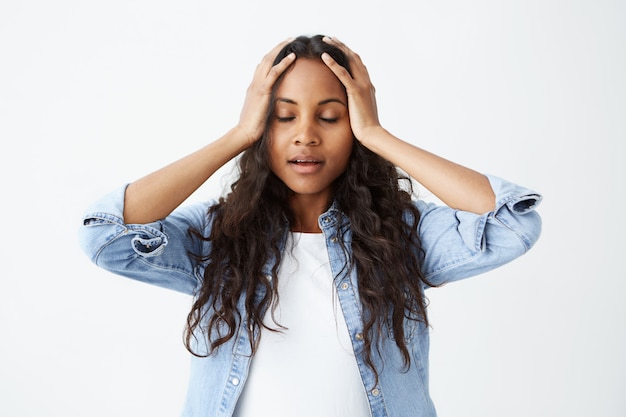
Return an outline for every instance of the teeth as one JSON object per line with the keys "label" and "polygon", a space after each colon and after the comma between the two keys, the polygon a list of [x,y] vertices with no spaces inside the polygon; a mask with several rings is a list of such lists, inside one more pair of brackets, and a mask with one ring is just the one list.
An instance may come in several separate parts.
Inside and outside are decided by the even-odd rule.
{"label": "teeth", "polygon": [[315,163],[318,161],[312,160],[296,160],[293,162],[298,163]]}

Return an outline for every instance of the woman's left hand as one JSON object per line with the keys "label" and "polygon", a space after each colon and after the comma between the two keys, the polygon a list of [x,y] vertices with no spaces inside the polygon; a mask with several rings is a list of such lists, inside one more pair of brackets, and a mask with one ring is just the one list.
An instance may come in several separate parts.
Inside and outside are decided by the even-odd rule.
{"label": "woman's left hand", "polygon": [[359,55],[354,52],[341,42],[334,38],[324,37],[324,42],[339,48],[345,53],[349,61],[350,68],[352,75],[342,66],[339,64],[327,53],[322,53],[322,60],[337,77],[346,88],[351,127],[356,138],[366,146],[369,139],[375,137],[377,132],[382,128],[379,121],[375,93],[375,89],[370,79],[369,74]]}
{"label": "woman's left hand", "polygon": [[442,201],[451,207],[480,214],[486,213],[495,207],[495,197],[489,181],[484,175],[435,155],[396,137],[382,127],[379,122],[374,87],[370,80],[368,72],[360,57],[337,39],[324,38],[324,42],[340,48],[347,57],[352,75],[325,52],[322,56],[322,60],[344,85],[346,89],[351,127],[356,138],[368,149],[401,169],[429,190]]}

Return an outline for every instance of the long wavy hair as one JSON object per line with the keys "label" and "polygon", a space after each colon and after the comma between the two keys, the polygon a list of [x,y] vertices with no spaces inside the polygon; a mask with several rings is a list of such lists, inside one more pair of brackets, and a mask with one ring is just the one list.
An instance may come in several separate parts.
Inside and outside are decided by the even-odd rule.
{"label": "long wavy hair", "polygon": [[[288,204],[292,192],[270,169],[267,143],[271,140],[269,128],[274,106],[270,105],[264,134],[254,145],[242,153],[238,161],[239,177],[231,186],[230,192],[208,209],[212,224],[210,236],[202,236],[199,231],[191,231],[195,237],[211,242],[211,253],[199,255],[205,264],[204,279],[188,317],[184,338],[187,349],[194,355],[207,356],[236,335],[242,322],[246,322],[253,355],[259,345],[261,327],[273,331],[263,320],[267,311],[273,312],[279,298],[277,289],[278,273],[286,238],[294,218]],[[418,321],[427,328],[428,324],[423,286],[428,284],[420,269],[422,254],[417,228],[420,214],[412,202],[412,187],[410,179],[399,172],[392,164],[370,151],[355,139],[347,170],[334,182],[334,201],[341,212],[348,218],[352,236],[350,248],[343,246],[346,261],[343,272],[356,268],[359,295],[363,310],[364,361],[379,377],[373,361],[373,352],[380,353],[378,340],[392,332],[407,369],[410,364],[410,354],[405,342],[404,320]],[[325,51],[350,72],[349,61],[341,50],[322,41],[322,35],[311,37],[299,37],[285,47],[276,57],[274,64],[293,51],[298,58],[319,59]],[[204,354],[193,351],[192,342],[200,335],[208,340],[208,352]],[[342,243],[345,230],[340,228],[337,233]]]}

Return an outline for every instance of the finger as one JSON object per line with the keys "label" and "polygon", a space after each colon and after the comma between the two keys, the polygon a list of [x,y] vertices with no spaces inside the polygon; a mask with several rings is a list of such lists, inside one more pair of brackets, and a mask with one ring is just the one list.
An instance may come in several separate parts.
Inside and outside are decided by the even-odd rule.
{"label": "finger", "polygon": [[273,66],[273,62],[280,51],[288,44],[292,42],[295,38],[289,38],[277,44],[273,49],[266,53],[257,67],[258,71],[260,72],[262,76],[266,76]]}
{"label": "finger", "polygon": [[[365,66],[360,56],[337,38],[325,37],[322,40],[330,45],[332,45],[340,49],[346,56],[348,60],[356,63],[358,65],[350,65],[353,72],[353,76],[357,75],[362,67],[365,71],[365,75],[367,75],[367,71]],[[357,72],[357,74],[354,73]]]}
{"label": "finger", "polygon": [[324,42],[338,46],[342,47],[343,48],[347,48],[347,46],[337,38],[335,37],[324,36],[322,39]]}
{"label": "finger", "polygon": [[326,66],[330,69],[346,88],[350,88],[353,81],[353,79],[349,72],[342,66],[335,61],[328,53],[324,52],[321,57]]}
{"label": "finger", "polygon": [[337,47],[343,51],[348,57],[349,57],[359,56],[346,45],[338,39],[329,37],[324,37],[322,40],[326,43]]}
{"label": "finger", "polygon": [[267,75],[267,79],[272,85],[280,76],[296,59],[296,53],[292,52],[284,57],[280,62],[273,66],[269,71]]}

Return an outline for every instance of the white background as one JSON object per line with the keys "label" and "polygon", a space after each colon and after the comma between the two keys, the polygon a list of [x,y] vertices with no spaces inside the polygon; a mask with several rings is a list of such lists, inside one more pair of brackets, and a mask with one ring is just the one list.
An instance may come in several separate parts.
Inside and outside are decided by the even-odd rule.
{"label": "white background", "polygon": [[[432,330],[431,390],[441,417],[466,416],[626,416],[626,288],[623,202],[626,128],[626,7],[623,2],[603,0],[353,1],[183,1],[114,0],[110,1],[1,1],[0,10],[1,263],[0,298],[0,416],[174,416],[179,414],[186,388],[189,359],[181,338],[190,300],[184,296],[118,277],[96,268],[78,249],[76,234],[83,210],[99,196],[196,149],[235,125],[254,66],[272,46],[291,35],[323,33],[338,37],[362,55],[377,88],[381,119],[386,128],[408,141],[480,171],[496,174],[544,193],[544,233],[531,253],[489,274],[430,291]],[[221,193],[225,169],[190,199],[207,198]]]}

